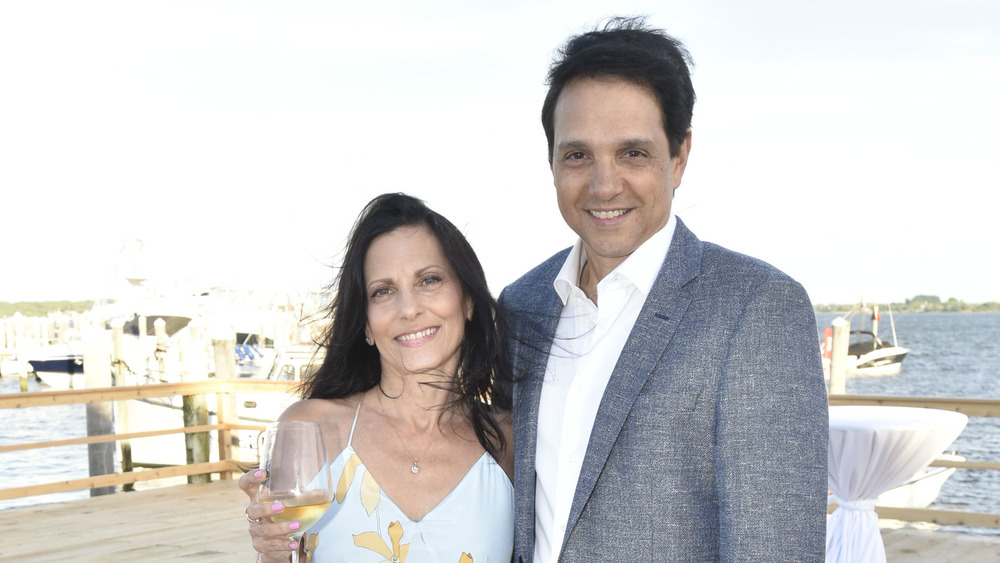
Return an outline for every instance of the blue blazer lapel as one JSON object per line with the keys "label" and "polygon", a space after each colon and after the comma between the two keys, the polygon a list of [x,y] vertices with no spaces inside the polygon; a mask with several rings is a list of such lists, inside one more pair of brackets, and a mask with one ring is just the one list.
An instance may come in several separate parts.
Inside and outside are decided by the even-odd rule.
{"label": "blue blazer lapel", "polygon": [[513,352],[517,381],[514,388],[514,410],[515,502],[516,552],[531,554],[534,544],[535,465],[539,400],[549,352],[559,320],[563,305],[553,286],[553,282],[568,252],[562,252],[551,260],[552,266],[548,272],[543,272],[533,290],[520,293],[521,297],[530,296],[527,301],[519,300],[518,306],[521,310],[507,312],[516,339],[511,343]]}
{"label": "blue blazer lapel", "polygon": [[[582,467],[568,521],[563,547],[592,493],[598,479],[637,396],[663,354],[692,298],[692,288],[686,285],[699,274],[701,260],[701,243],[679,219],[667,257],[628,338],[602,397]],[[533,420],[537,421],[537,395]],[[534,456],[534,442],[532,442],[532,463]]]}

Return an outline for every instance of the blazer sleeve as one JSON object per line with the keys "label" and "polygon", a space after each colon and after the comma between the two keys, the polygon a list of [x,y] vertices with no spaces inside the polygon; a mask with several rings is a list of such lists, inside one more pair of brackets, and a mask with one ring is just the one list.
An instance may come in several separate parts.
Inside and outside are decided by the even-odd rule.
{"label": "blazer sleeve", "polygon": [[775,271],[747,301],[729,345],[718,392],[716,467],[720,508],[720,555],[722,561],[823,561],[825,551],[828,426],[827,401],[813,311],[805,291],[798,283]]}

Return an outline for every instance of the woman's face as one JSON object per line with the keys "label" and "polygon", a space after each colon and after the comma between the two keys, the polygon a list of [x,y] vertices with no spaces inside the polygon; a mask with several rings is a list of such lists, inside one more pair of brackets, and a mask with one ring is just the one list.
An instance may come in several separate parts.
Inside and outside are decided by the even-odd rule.
{"label": "woman's face", "polygon": [[367,315],[366,334],[379,350],[383,376],[390,374],[402,375],[415,372],[445,373],[453,376],[457,370],[465,323],[472,315],[472,300],[465,297],[460,282],[445,256],[435,235],[425,226],[408,226],[398,228],[375,239],[369,248],[363,265],[367,297]]}

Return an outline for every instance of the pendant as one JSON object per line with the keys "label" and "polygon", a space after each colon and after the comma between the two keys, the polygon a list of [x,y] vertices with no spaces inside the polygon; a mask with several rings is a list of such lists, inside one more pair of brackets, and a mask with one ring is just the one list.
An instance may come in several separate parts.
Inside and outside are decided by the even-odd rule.
{"label": "pendant", "polygon": [[419,467],[417,463],[417,460],[414,460],[412,465],[410,469],[412,473],[417,474],[419,471]]}

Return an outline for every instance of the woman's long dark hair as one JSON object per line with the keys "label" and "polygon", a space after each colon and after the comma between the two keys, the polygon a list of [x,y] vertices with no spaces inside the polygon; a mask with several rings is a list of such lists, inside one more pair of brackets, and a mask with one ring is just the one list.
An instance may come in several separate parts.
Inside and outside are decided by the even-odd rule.
{"label": "woman's long dark hair", "polygon": [[424,226],[438,239],[443,253],[457,276],[465,296],[473,301],[473,317],[466,324],[460,353],[459,374],[451,374],[453,383],[446,388],[459,397],[444,408],[459,408],[467,412],[478,440],[497,459],[505,446],[503,434],[491,413],[495,409],[509,410],[512,406],[509,393],[511,373],[506,352],[506,325],[490,292],[481,263],[462,233],[448,220],[425,205],[421,200],[404,194],[381,194],[367,204],[354,225],[340,271],[330,288],[336,293],[328,311],[332,321],[323,336],[321,343],[325,349],[325,358],[320,368],[304,381],[302,391],[305,398],[342,398],[379,386],[381,378],[381,365],[378,349],[364,342],[368,299],[364,276],[364,262],[368,249],[376,238],[401,227]]}

